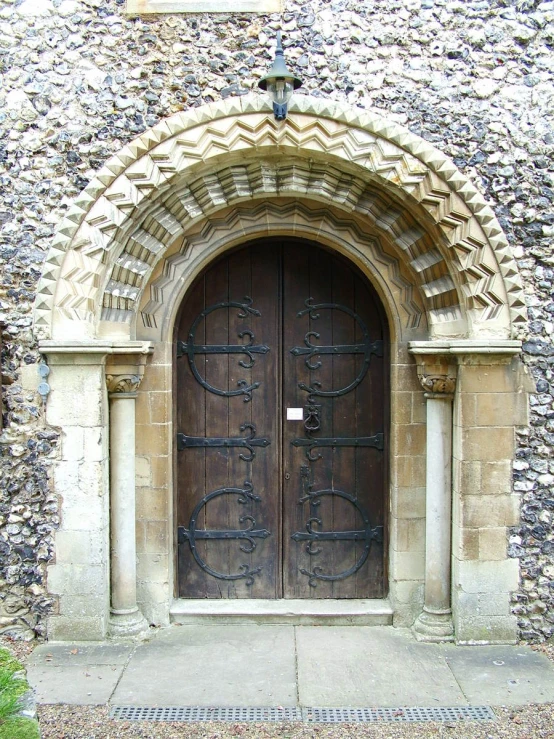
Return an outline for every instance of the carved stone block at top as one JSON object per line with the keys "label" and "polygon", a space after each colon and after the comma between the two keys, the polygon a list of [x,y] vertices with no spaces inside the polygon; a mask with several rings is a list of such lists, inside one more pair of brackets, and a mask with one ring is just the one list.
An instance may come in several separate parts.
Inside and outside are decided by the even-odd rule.
{"label": "carved stone block at top", "polygon": [[110,396],[116,395],[135,395],[144,375],[147,355],[121,355],[116,358],[111,357],[106,366],[106,380],[108,392]]}
{"label": "carved stone block at top", "polygon": [[454,393],[456,385],[456,378],[445,374],[441,374],[427,375],[418,373],[418,378],[423,388],[427,392],[449,395]]}
{"label": "carved stone block at top", "polygon": [[283,10],[283,0],[127,0],[126,9],[127,14],[158,14],[181,13],[200,13],[204,12],[219,13],[268,13],[279,12]]}
{"label": "carved stone block at top", "polygon": [[142,378],[138,375],[116,375],[106,374],[106,380],[109,394],[120,393],[135,393],[137,390]]}

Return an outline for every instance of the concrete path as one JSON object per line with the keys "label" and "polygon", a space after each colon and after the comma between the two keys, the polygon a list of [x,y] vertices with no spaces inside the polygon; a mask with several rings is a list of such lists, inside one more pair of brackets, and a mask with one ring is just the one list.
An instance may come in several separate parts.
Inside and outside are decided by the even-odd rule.
{"label": "concrete path", "polygon": [[36,691],[37,703],[100,704],[143,706],[283,706],[354,707],[503,705],[554,702],[554,665],[544,656],[522,646],[462,647],[416,643],[409,631],[384,627],[342,627],[275,625],[212,624],[201,626],[177,626],[151,633],[150,639],[140,642],[48,643],[35,648],[28,665],[28,679]]}

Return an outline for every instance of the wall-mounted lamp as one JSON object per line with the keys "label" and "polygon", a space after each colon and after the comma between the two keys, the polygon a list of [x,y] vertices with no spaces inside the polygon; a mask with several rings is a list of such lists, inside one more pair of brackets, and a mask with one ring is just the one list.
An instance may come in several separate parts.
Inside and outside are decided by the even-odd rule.
{"label": "wall-mounted lamp", "polygon": [[260,79],[258,86],[263,90],[268,92],[273,103],[273,109],[276,120],[285,120],[287,113],[287,105],[292,95],[293,91],[299,88],[302,84],[302,80],[289,72],[286,66],[281,40],[281,34],[279,30],[277,33],[277,43],[274,63],[269,73]]}

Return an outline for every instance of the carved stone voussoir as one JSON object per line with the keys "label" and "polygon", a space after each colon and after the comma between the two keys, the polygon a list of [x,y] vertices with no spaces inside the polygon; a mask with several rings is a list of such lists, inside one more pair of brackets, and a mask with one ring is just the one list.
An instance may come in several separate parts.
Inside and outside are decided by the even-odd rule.
{"label": "carved stone voussoir", "polygon": [[422,387],[427,392],[437,394],[451,395],[455,392],[456,382],[456,378],[446,374],[428,374],[418,373],[418,378]]}
{"label": "carved stone voussoir", "polygon": [[[261,194],[275,178],[255,163],[259,153],[281,157],[283,147],[295,150],[293,166],[309,172],[312,160],[320,167],[356,172],[360,182],[376,181],[383,192],[394,186],[394,198],[403,203],[408,199],[420,225],[431,219],[435,222],[426,240],[419,238],[419,246],[436,241],[442,231],[450,244],[452,217],[464,252],[472,245],[471,271],[453,262],[449,268],[472,287],[458,295],[474,320],[492,328],[497,335],[512,336],[513,326],[526,323],[525,301],[517,264],[493,212],[478,191],[445,155],[397,124],[365,111],[307,96],[298,96],[291,105],[287,121],[276,129],[269,107],[255,94],[247,99],[232,98],[168,118],[118,152],[80,194],[56,233],[49,252],[34,311],[34,324],[45,335],[62,334],[69,321],[97,320],[96,307],[101,303],[109,312],[110,322],[127,321],[135,315],[151,272],[139,279],[137,271],[130,271],[140,284],[125,282],[124,271],[109,279],[117,258],[133,249],[132,233],[143,233],[144,219],[155,219],[163,213],[145,247],[162,256],[193,211],[196,219],[202,212],[204,200],[196,190],[175,194],[177,184],[189,181],[201,162],[201,179],[220,182],[223,203],[216,208],[229,206],[238,192]],[[326,173],[306,180],[317,202],[327,201],[338,207],[347,188],[341,179],[336,187]],[[429,316],[435,324],[459,322],[461,315],[458,305],[435,305],[430,296]],[[420,285],[424,294],[445,296],[457,291],[445,272],[429,284]],[[353,188],[340,209],[350,213],[357,188]],[[286,172],[278,171],[279,195],[287,193]],[[90,280],[88,261],[83,262],[82,246],[94,267],[96,280]],[[295,173],[288,192],[293,196],[300,190]],[[182,202],[184,217],[175,218],[172,208]],[[222,153],[226,156],[227,173],[218,174]],[[411,264],[410,241],[400,240],[396,244],[407,244],[405,257]],[[274,194],[269,191],[263,199],[274,200]],[[100,297],[98,285],[108,285]],[[448,259],[457,253],[453,243]],[[201,193],[207,183],[199,182]],[[250,159],[254,166],[242,164]]]}
{"label": "carved stone voussoir", "polygon": [[138,390],[142,377],[137,374],[107,374],[106,379],[108,391],[110,394],[129,393],[134,393]]}

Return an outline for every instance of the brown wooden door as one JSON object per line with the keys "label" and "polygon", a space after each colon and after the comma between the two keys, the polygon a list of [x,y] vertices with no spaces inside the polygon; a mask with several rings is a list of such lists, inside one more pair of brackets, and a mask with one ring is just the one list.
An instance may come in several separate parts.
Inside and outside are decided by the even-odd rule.
{"label": "brown wooden door", "polygon": [[177,504],[179,597],[192,598],[371,598],[385,595],[384,553],[387,419],[386,333],[382,310],[373,289],[355,267],[342,258],[307,242],[266,240],[235,251],[208,268],[187,293],[177,325]]}

